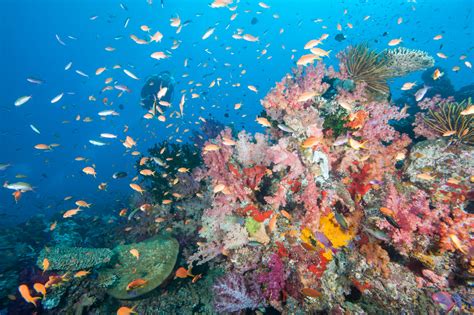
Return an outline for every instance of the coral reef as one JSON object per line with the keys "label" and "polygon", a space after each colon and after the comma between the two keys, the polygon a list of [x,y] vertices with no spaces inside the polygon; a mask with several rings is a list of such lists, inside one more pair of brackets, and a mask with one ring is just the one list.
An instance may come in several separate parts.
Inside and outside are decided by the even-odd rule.
{"label": "coral reef", "polygon": [[[130,197],[130,211],[123,208],[117,218],[106,217],[119,223],[109,231],[103,220],[91,220],[87,217],[58,222],[49,246],[30,250],[42,269],[46,258],[50,267],[45,271],[35,269],[26,273],[32,282],[24,281],[30,288],[35,283],[45,284],[47,292],[37,309],[60,313],[110,314],[123,306],[141,314],[244,313],[249,311],[288,314],[394,314],[402,311],[410,314],[451,312],[462,313],[471,310],[468,284],[474,273],[472,262],[474,217],[472,213],[474,159],[472,115],[463,111],[472,104],[428,96],[417,104],[421,109],[412,125],[407,123],[408,113],[390,102],[387,79],[431,67],[434,60],[424,52],[400,48],[377,53],[364,44],[349,47],[339,55],[339,71],[322,63],[294,69],[272,88],[261,102],[264,110],[257,119],[266,131],[254,134],[225,127],[216,121],[202,119],[201,131],[194,131],[193,144],[158,143],[137,161],[137,169],[146,187],[146,192]],[[4,235],[0,240],[6,255],[0,266],[14,271],[16,253],[28,260],[30,243]],[[33,307],[20,298],[11,308],[32,311]],[[413,144],[407,132],[428,138]],[[105,248],[87,248],[93,242]],[[403,129],[395,129],[393,124],[405,124]],[[14,272],[5,276],[24,278]],[[90,220],[93,232],[85,231]],[[12,288],[1,288],[6,294]],[[416,101],[409,95],[410,105]]]}
{"label": "coral reef", "polygon": [[[202,214],[199,246],[196,252],[188,257],[189,266],[220,265],[228,271],[227,275],[216,282],[215,301],[217,311],[234,312],[265,306],[281,312],[306,313],[322,312],[395,313],[402,309],[412,313],[439,311],[471,275],[469,252],[474,245],[470,232],[473,226],[473,216],[468,212],[472,166],[450,161],[456,152],[463,161],[472,160],[472,147],[464,144],[449,147],[447,139],[417,143],[412,149],[410,137],[394,129],[392,123],[406,118],[407,114],[379,96],[388,93],[385,79],[430,67],[433,59],[422,52],[399,49],[379,54],[369,50],[365,44],[345,50],[341,56],[340,73],[319,63],[315,66],[299,67],[275,86],[262,101],[265,111],[258,120],[266,127],[266,133],[251,135],[243,131],[236,136],[230,129],[223,130],[216,138],[208,140],[201,149],[204,165],[193,172],[197,180],[201,181],[210,200],[209,206]],[[416,57],[403,70],[387,67],[388,58],[404,60],[410,55]],[[355,87],[345,84],[348,78],[355,81]],[[449,298],[436,290],[444,290]]]}

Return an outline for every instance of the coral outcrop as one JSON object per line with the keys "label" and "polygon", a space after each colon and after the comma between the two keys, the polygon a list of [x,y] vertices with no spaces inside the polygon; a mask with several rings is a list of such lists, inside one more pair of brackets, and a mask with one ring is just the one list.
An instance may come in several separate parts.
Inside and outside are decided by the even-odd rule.
{"label": "coral outcrop", "polygon": [[[99,281],[109,281],[106,279],[112,279],[107,290],[108,294],[118,299],[130,299],[135,298],[149,292],[165,281],[172,271],[175,265],[179,249],[179,244],[175,238],[163,236],[157,236],[151,239],[138,243],[117,246],[113,251],[116,255],[116,261],[113,267],[100,270],[99,277]],[[144,284],[134,289],[129,287],[130,283],[138,279],[144,280]],[[131,250],[138,252],[138,258],[134,255],[132,255]]]}

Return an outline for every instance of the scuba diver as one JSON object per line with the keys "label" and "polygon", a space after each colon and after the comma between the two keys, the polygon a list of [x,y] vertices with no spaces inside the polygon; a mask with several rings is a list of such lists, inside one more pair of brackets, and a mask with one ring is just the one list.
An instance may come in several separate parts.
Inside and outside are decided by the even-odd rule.
{"label": "scuba diver", "polygon": [[[175,82],[174,78],[169,71],[164,71],[156,75],[149,76],[141,90],[141,99],[140,103],[143,108],[147,110],[151,110],[156,113],[156,107],[159,101],[164,101],[170,103],[172,98]],[[167,88],[166,93],[158,100],[157,94],[163,88]]]}

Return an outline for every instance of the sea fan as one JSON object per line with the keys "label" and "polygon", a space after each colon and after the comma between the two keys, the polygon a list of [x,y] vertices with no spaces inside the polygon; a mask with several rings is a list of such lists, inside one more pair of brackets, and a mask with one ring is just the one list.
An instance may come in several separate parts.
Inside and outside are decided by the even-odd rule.
{"label": "sea fan", "polygon": [[377,53],[369,48],[367,44],[357,44],[359,45],[349,47],[348,49],[341,54],[340,58],[347,72],[349,78],[353,80],[357,84],[363,82],[365,83],[368,90],[373,93],[388,94],[389,90],[386,80],[390,77],[386,59],[384,53]]}

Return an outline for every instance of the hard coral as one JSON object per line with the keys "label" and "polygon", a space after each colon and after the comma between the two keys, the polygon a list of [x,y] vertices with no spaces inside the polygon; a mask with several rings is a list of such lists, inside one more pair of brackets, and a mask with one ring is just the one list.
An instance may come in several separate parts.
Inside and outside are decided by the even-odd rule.
{"label": "hard coral", "polygon": [[113,256],[112,250],[105,248],[93,248],[71,247],[65,247],[57,246],[51,248],[43,249],[38,256],[37,265],[42,268],[43,259],[48,259],[50,264],[49,268],[50,270],[73,271],[95,267],[100,267],[108,264],[111,260]]}
{"label": "hard coral", "polygon": [[410,49],[403,47],[398,47],[394,49],[388,49],[383,52],[386,59],[387,66],[389,69],[391,77],[397,77],[404,76],[412,72],[423,70],[430,68],[434,66],[434,59],[425,52],[420,50]]}

